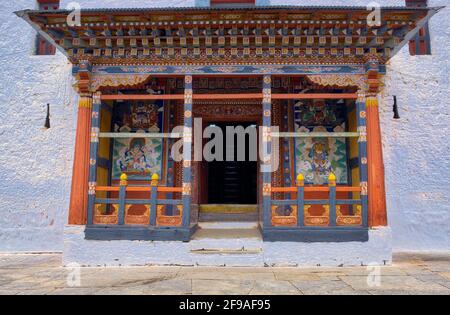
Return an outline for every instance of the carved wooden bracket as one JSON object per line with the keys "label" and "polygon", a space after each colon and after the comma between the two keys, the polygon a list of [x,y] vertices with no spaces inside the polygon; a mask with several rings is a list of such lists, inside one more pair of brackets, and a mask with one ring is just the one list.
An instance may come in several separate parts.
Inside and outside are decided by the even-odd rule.
{"label": "carved wooden bracket", "polygon": [[237,102],[226,103],[224,104],[220,102],[195,102],[194,109],[194,117],[201,117],[205,118],[212,117],[218,118],[219,117],[241,117],[239,118],[248,117],[255,117],[260,118],[262,110],[260,106],[261,102],[255,102],[235,101]]}
{"label": "carved wooden bracket", "polygon": [[353,87],[357,88],[359,90],[364,89],[366,84],[365,75],[361,74],[321,74],[317,75],[307,75],[307,77],[312,83],[326,87],[336,87],[340,88]]}
{"label": "carved wooden bracket", "polygon": [[78,71],[76,75],[77,83],[76,81],[75,87],[80,95],[88,95],[92,93],[91,88],[91,65],[89,61],[90,60],[81,60],[79,63],[78,67],[79,67]]}
{"label": "carved wooden bracket", "polygon": [[377,56],[367,56],[366,69],[366,84],[367,82],[366,91],[369,94],[378,94],[379,91],[382,84],[382,77],[379,72],[379,66],[380,62]]}
{"label": "carved wooden bracket", "polygon": [[91,85],[91,90],[94,92],[99,90],[103,87],[115,87],[113,88],[122,87],[132,87],[143,83],[147,81],[151,76],[147,74],[112,74],[110,75],[97,75],[92,78]]}

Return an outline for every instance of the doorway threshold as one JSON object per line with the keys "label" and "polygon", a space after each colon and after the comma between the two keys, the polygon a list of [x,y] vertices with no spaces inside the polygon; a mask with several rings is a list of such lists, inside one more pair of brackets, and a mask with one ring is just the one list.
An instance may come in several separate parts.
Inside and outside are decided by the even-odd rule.
{"label": "doorway threshold", "polygon": [[252,213],[257,212],[258,208],[258,205],[254,204],[204,204],[200,205],[200,212],[205,213],[228,213],[232,214],[245,213]]}
{"label": "doorway threshold", "polygon": [[199,222],[255,222],[259,220],[258,213],[258,205],[231,204],[204,204],[199,206]]}

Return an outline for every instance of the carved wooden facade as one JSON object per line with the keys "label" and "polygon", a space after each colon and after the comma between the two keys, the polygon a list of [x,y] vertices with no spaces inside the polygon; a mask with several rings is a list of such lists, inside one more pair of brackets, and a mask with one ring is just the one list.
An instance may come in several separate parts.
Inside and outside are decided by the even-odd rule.
{"label": "carved wooden facade", "polygon": [[[377,94],[381,87],[386,62],[417,33],[440,8],[412,8],[400,7],[382,8],[381,23],[373,26],[368,20],[366,7],[341,7],[275,6],[259,8],[166,8],[144,9],[94,9],[81,11],[81,25],[68,25],[67,18],[70,12],[65,10],[49,12],[26,10],[15,13],[38,30],[40,35],[56,46],[72,63],[80,100],[72,194],[69,221],[73,224],[87,224],[86,237],[93,239],[120,239],[189,240],[196,226],[193,210],[198,183],[192,158],[193,118],[240,120],[250,117],[262,126],[262,143],[271,152],[260,161],[260,166],[270,168],[276,153],[281,166],[276,172],[261,171],[258,183],[263,235],[266,240],[325,241],[333,235],[339,240],[367,240],[368,227],[387,224],[381,140],[379,125]],[[123,100],[164,101],[165,125],[164,132],[139,136],[162,138],[165,148],[162,178],[149,178],[147,185],[136,186],[124,176],[120,181],[103,187],[98,184],[99,140],[120,136],[102,129],[103,103]],[[296,139],[304,137],[338,137],[355,138],[356,158],[359,174],[355,185],[341,185],[332,173],[325,185],[307,185],[302,174],[296,175],[294,150]],[[294,104],[300,100],[343,100],[354,106],[355,132],[343,131],[332,135],[319,132],[309,135],[294,129]],[[184,144],[183,159],[175,162],[167,153],[177,140]],[[150,88],[152,80],[160,80],[165,92],[159,95]],[[132,205],[140,205],[144,211],[138,215],[131,213]],[[184,130],[179,134],[172,133],[170,128],[181,124]],[[273,152],[274,139],[280,139],[280,151]],[[280,126],[280,131],[274,132],[272,126]]]}

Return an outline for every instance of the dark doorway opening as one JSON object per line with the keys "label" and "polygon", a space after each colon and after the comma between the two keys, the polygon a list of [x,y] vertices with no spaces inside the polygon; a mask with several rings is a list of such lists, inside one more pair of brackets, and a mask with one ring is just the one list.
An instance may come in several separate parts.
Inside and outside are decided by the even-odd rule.
{"label": "dark doorway opening", "polygon": [[[238,136],[233,131],[227,132],[227,126],[234,127],[242,126],[245,130],[247,127],[254,128],[254,132],[257,136],[257,126],[255,122],[241,122],[237,123],[229,122],[217,122],[208,124],[221,128],[223,135],[223,161],[217,161],[207,162],[208,182],[208,204],[257,204],[257,163],[256,159],[251,157],[257,156],[257,152],[249,152],[256,148],[250,146],[250,135],[245,133],[245,161],[238,161],[238,149],[237,151]],[[227,156],[227,139],[234,136],[234,150],[230,146],[228,150],[235,158],[231,161]],[[258,138],[254,139],[257,144]]]}

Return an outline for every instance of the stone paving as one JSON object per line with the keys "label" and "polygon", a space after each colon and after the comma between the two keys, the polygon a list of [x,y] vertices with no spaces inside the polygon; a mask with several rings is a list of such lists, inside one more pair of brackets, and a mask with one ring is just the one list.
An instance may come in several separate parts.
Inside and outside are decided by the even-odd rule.
{"label": "stone paving", "polygon": [[104,295],[109,294],[190,294],[196,295],[209,294],[269,295],[282,294],[300,295],[319,294],[364,294],[450,294],[450,253],[442,254],[433,253],[427,254],[402,253],[394,256],[394,265],[377,268],[372,267],[300,268],[273,268],[269,267],[251,268],[155,266],[139,267],[92,268],[71,269],[60,267],[62,258],[57,254],[41,254],[37,255],[25,254],[0,254],[0,294],[6,295],[41,294],[57,295],[74,294]]}

